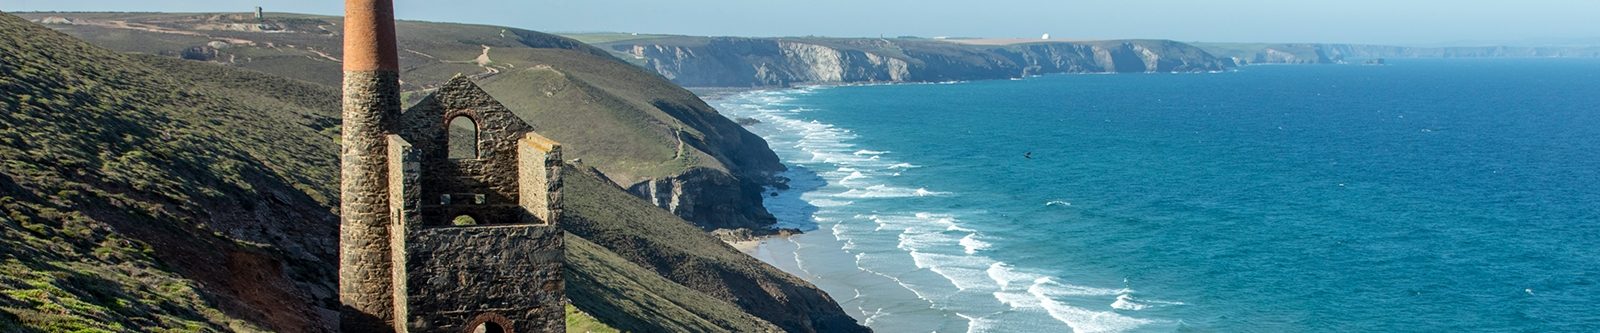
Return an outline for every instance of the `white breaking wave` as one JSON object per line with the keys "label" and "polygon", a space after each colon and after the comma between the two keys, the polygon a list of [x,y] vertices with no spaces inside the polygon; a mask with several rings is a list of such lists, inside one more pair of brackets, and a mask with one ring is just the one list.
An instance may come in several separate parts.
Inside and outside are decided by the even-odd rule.
{"label": "white breaking wave", "polygon": [[970,234],[960,239],[959,243],[964,249],[966,254],[975,254],[977,251],[989,248],[992,244],[979,240],[975,238],[977,234]]}
{"label": "white breaking wave", "polygon": [[[918,188],[914,189],[901,187],[896,187],[883,184],[878,184],[860,188],[851,188],[842,193],[837,194],[838,197],[849,198],[892,198],[915,197],[942,196],[951,194],[948,192],[940,192],[927,190],[926,188]],[[841,182],[846,179],[840,179]]]}
{"label": "white breaking wave", "polygon": [[[808,218],[829,229],[844,251],[852,255],[858,270],[889,280],[937,309],[967,320],[970,332],[1002,332],[1015,325],[992,318],[1038,317],[1038,323],[1050,323],[1052,329],[1069,327],[1076,332],[1113,332],[1133,329],[1153,321],[1126,316],[1116,311],[1140,311],[1162,303],[1134,298],[1131,290],[1098,288],[1068,284],[1045,274],[1019,269],[984,255],[994,244],[987,242],[978,225],[966,225],[960,214],[931,211],[873,211],[871,207],[911,207],[925,200],[935,200],[956,195],[911,184],[884,181],[922,166],[894,160],[889,151],[858,147],[856,132],[804,116],[813,110],[791,104],[795,94],[811,94],[826,87],[813,86],[797,90],[748,92],[718,105],[729,116],[754,118],[771,125],[755,128],[779,153],[787,165],[803,167],[816,174],[816,182],[798,197],[816,210],[793,218]],[[865,325],[891,321],[883,318],[897,315],[876,304],[872,307],[861,289],[854,289],[855,297]],[[1046,206],[1071,206],[1068,201],[1047,201]],[[993,303],[971,304],[989,299],[984,295],[993,295]],[[801,262],[800,251],[795,251],[796,262]],[[944,281],[931,280],[926,277],[942,277]]]}
{"label": "white breaking wave", "polygon": [[887,167],[889,169],[908,169],[915,168],[919,167],[919,166],[908,163],[897,163],[899,164],[894,164]]}
{"label": "white breaking wave", "polygon": [[843,182],[860,179],[866,178],[868,177],[859,171],[855,171],[849,175],[844,177],[839,181]]}
{"label": "white breaking wave", "polygon": [[1114,302],[1110,306],[1116,309],[1130,311],[1139,311],[1151,308],[1180,305],[1186,305],[1186,303],[1180,302],[1152,300],[1145,300],[1134,297],[1131,292],[1119,294]]}
{"label": "white breaking wave", "polygon": [[819,207],[839,207],[852,205],[855,202],[851,201],[843,201],[827,199],[817,199],[808,202],[812,204]]}
{"label": "white breaking wave", "polygon": [[1130,294],[1124,294],[1118,296],[1116,300],[1110,306],[1113,308],[1121,310],[1137,311],[1145,309],[1149,307],[1148,305],[1136,302]]}

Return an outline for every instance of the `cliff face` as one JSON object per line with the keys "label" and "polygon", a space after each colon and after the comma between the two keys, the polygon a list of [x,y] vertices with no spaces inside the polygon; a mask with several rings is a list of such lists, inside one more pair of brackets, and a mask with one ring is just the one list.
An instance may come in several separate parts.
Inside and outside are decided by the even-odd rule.
{"label": "cliff face", "polygon": [[740,38],[711,38],[696,46],[649,44],[613,45],[615,51],[622,52],[636,59],[644,59],[646,67],[681,85],[690,86],[771,86],[799,82],[857,82],[904,81],[908,75],[908,63],[904,60],[858,50],[838,49],[820,45],[776,40]]}
{"label": "cliff face", "polygon": [[1012,78],[1048,73],[1124,73],[1213,71],[1226,69],[1233,64],[1186,44],[1170,41],[1146,40],[1080,42],[1050,42],[1004,45],[967,45],[935,40],[909,39],[885,39],[672,37],[604,43],[600,46],[642,63],[646,67],[681,85],[707,87],[783,86],[806,83],[911,82]]}
{"label": "cliff face", "polygon": [[741,229],[764,230],[776,222],[775,218],[761,206],[763,190],[759,182],[743,181],[727,173],[705,168],[697,168],[676,176],[648,179],[631,186],[627,191],[688,221],[706,221],[695,224],[708,231],[719,229]]}
{"label": "cliff face", "polygon": [[1230,60],[1237,65],[1258,64],[1324,64],[1343,63],[1351,59],[1390,58],[1548,58],[1553,57],[1586,58],[1600,57],[1600,47],[1521,47],[1499,46],[1467,47],[1412,47],[1352,44],[1321,44],[1301,43],[1279,44],[1201,43],[1195,45],[1213,54]]}

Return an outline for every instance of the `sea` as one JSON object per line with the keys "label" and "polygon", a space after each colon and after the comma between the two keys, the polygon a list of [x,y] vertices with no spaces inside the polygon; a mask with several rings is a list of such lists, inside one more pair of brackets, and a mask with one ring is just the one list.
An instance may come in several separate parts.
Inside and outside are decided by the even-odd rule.
{"label": "sea", "polygon": [[1389,60],[1389,65],[1263,65],[1216,73],[1175,74],[1049,75],[1016,80],[813,87],[745,91],[708,98],[718,110],[764,138],[788,167],[789,189],[772,189],[766,204],[783,226],[809,230],[794,237],[768,239],[752,252],[762,260],[815,283],[862,323],[886,332],[1600,332],[1600,60],[1570,59]]}

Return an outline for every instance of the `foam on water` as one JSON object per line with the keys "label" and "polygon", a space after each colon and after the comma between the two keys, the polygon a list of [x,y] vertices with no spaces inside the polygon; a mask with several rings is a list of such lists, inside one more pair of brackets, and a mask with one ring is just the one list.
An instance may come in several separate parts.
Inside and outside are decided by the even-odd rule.
{"label": "foam on water", "polygon": [[1132,292],[1129,291],[1118,295],[1116,300],[1111,305],[1111,307],[1119,310],[1138,311],[1154,308],[1181,305],[1187,305],[1183,302],[1152,300],[1141,299],[1134,297]]}
{"label": "foam on water", "polygon": [[[1587,148],[1600,145],[1600,97],[1595,97],[1597,60],[1473,60],[1430,62],[1415,59],[1396,66],[1333,66],[1253,67],[1225,75],[1101,75],[976,82],[960,86],[853,87],[751,92],[713,102],[728,116],[757,119],[746,127],[765,139],[789,168],[790,190],[771,191],[768,207],[782,224],[814,220],[818,231],[792,238],[811,247],[801,254],[812,277],[793,267],[785,247],[765,257],[847,301],[842,308],[882,331],[1061,332],[1070,331],[1461,331],[1597,331],[1600,286],[1590,264],[1600,260],[1594,236],[1600,155]],[[1250,94],[1264,85],[1274,86],[1274,94]]]}
{"label": "foam on water", "polygon": [[975,254],[977,251],[989,248],[992,244],[976,239],[977,233],[971,233],[961,238],[959,242],[962,247],[963,247],[966,254]]}
{"label": "foam on water", "polygon": [[891,165],[890,165],[886,168],[891,169],[909,169],[916,168],[919,166],[908,163],[899,163]]}
{"label": "foam on water", "polygon": [[[890,280],[937,309],[944,309],[968,322],[968,331],[1004,331],[1006,326],[994,319],[994,307],[981,312],[981,301],[954,301],[961,291],[979,291],[979,295],[993,295],[989,302],[1001,309],[1033,309],[1078,331],[1127,330],[1143,322],[1107,311],[1089,311],[1063,300],[1072,296],[1116,296],[1115,290],[1071,286],[1042,275],[1014,272],[1009,265],[980,254],[993,244],[985,241],[978,227],[965,226],[958,211],[858,211],[850,215],[858,200],[912,200],[951,196],[952,192],[933,191],[913,184],[884,183],[873,179],[892,178],[919,166],[891,159],[886,150],[865,149],[854,144],[855,132],[799,115],[814,110],[791,105],[794,94],[809,94],[822,89],[814,86],[797,91],[751,91],[724,101],[718,107],[734,117],[752,117],[767,125],[756,130],[775,147],[791,147],[778,152],[791,165],[804,165],[821,179],[815,184],[793,181],[789,185],[811,187],[799,197],[816,209],[810,216],[842,244],[842,250],[853,254],[857,269]],[[880,307],[858,307],[867,326],[897,315]],[[794,261],[805,269],[805,260],[798,250]],[[864,298],[858,287],[852,299]],[[873,227],[852,227],[856,221]],[[939,280],[922,280],[923,273]],[[823,216],[839,216],[830,220]]]}
{"label": "foam on water", "polygon": [[828,199],[817,199],[810,202],[812,204],[819,207],[837,207],[848,206],[854,203],[853,201],[844,201]]}
{"label": "foam on water", "polygon": [[841,182],[846,182],[865,178],[869,177],[859,171],[855,171],[841,179]]}
{"label": "foam on water", "polygon": [[[920,197],[949,195],[949,192],[943,192],[931,191],[925,188],[909,188],[892,186],[885,184],[876,184],[864,187],[852,187],[842,193],[837,194],[838,197],[845,198],[854,198],[858,199],[867,198],[893,198]],[[838,182],[844,182],[852,179],[847,176],[839,179]]]}
{"label": "foam on water", "polygon": [[[810,87],[798,90],[747,92],[720,102],[718,108],[731,116],[755,118],[762,122],[751,128],[770,142],[779,153],[786,163],[805,167],[821,179],[815,184],[792,181],[791,186],[806,192],[798,197],[817,209],[808,215],[840,242],[842,251],[853,255],[858,270],[892,281],[932,307],[966,320],[969,332],[995,332],[1007,329],[995,316],[1039,316],[1041,322],[1055,322],[1083,333],[1127,330],[1151,322],[1111,312],[1119,290],[1070,285],[1039,273],[1017,271],[1008,264],[983,255],[993,245],[984,239],[982,228],[963,221],[962,216],[973,212],[920,210],[916,211],[875,211],[859,208],[862,201],[921,200],[955,197],[955,193],[933,190],[914,184],[880,181],[919,169],[919,165],[894,160],[888,151],[857,147],[855,132],[801,115],[815,110],[792,105],[793,95],[813,93],[824,88]],[[897,313],[859,303],[857,309],[866,325],[890,321]],[[1105,298],[1104,302],[1093,304],[1072,304],[1085,296]],[[871,290],[849,289],[857,294],[852,300],[870,298]],[[959,295],[974,291],[979,298]],[[892,206],[918,207],[909,202]],[[795,261],[804,259],[797,251]]]}

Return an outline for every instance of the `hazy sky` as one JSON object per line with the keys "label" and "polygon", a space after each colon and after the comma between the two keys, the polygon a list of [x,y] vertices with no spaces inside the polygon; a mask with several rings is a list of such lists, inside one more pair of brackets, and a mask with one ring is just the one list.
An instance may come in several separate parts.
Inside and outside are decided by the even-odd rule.
{"label": "hazy sky", "polygon": [[[1191,41],[1340,42],[1400,44],[1426,44],[1465,41],[1517,41],[1535,39],[1600,39],[1600,0],[1275,0],[991,0],[973,1],[927,0],[396,0],[397,16],[404,19],[495,24],[545,31],[614,31],[729,36],[793,36],[808,35],[862,37],[911,35],[928,36],[1036,37],[1047,32],[1060,39],[1158,38]],[[95,11],[242,12],[262,4],[268,11],[342,14],[342,0],[0,0],[0,11]]]}

